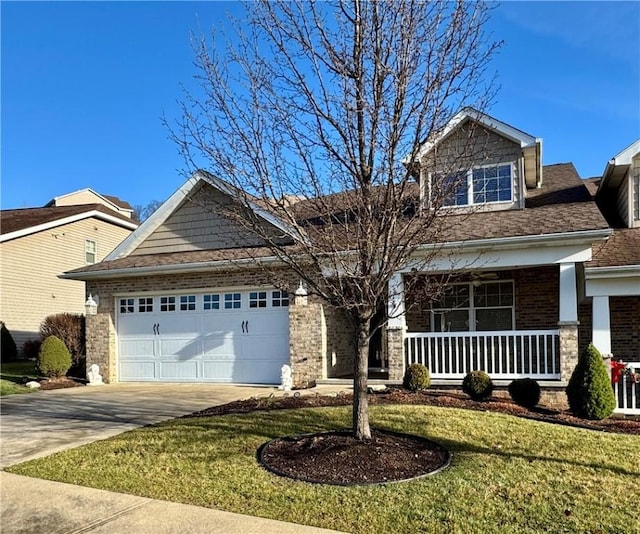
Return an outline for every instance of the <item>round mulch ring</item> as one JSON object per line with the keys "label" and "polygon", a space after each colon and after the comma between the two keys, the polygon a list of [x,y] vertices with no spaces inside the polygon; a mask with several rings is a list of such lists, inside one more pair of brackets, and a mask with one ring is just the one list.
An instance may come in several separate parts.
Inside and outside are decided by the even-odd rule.
{"label": "round mulch ring", "polygon": [[354,438],[351,430],[340,430],[278,438],[270,441],[261,446],[258,451],[258,461],[268,470],[277,475],[308,482],[336,485],[357,485],[380,484],[412,480],[437,473],[447,467],[451,460],[451,454],[445,447],[431,440],[418,436],[377,429],[372,429],[372,440],[359,441]]}

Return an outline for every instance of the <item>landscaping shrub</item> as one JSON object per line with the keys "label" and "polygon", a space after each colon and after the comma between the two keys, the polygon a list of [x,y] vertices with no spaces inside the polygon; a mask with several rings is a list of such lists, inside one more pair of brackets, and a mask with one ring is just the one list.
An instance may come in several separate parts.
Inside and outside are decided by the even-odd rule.
{"label": "landscaping shrub", "polygon": [[578,417],[594,420],[600,420],[609,417],[613,412],[616,406],[615,394],[606,368],[600,352],[590,343],[586,350],[580,355],[578,363],[571,376],[566,390],[569,406],[572,413]]}
{"label": "landscaping shrub", "polygon": [[51,336],[55,336],[62,340],[69,351],[72,359],[72,364],[69,370],[70,375],[78,377],[86,377],[86,352],[85,329],[85,317],[80,314],[61,313],[48,316],[42,323],[40,327],[41,340]]}
{"label": "landscaping shrub", "polygon": [[65,375],[71,366],[72,362],[71,354],[62,340],[55,336],[48,336],[42,343],[38,357],[37,366],[41,373],[45,376],[52,378],[59,378]]}
{"label": "landscaping shrub", "polygon": [[540,400],[541,393],[540,391],[540,387],[536,381],[530,378],[512,380],[508,387],[508,391],[513,401],[519,405],[530,409],[535,407]]}
{"label": "landscaping shrub", "polygon": [[16,345],[14,340],[10,332],[7,328],[4,322],[0,321],[0,349],[1,353],[2,361],[13,361],[17,360],[18,354]]}
{"label": "landscaping shrub", "polygon": [[493,384],[491,379],[488,374],[480,370],[476,370],[468,373],[463,379],[462,388],[465,393],[475,400],[481,400],[490,396],[493,390]]}
{"label": "landscaping shrub", "polygon": [[34,340],[29,340],[25,341],[22,348],[25,358],[34,360],[37,359],[42,341],[39,339]]}
{"label": "landscaping shrub", "polygon": [[427,389],[430,385],[430,373],[426,366],[417,363],[413,363],[408,367],[405,373],[403,381],[403,386],[408,389],[415,392],[416,391]]}

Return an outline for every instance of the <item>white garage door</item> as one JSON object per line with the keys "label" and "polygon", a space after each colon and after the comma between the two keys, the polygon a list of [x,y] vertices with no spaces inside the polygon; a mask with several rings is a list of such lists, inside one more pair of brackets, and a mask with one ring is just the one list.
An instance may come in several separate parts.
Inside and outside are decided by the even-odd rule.
{"label": "white garage door", "polygon": [[280,367],[289,361],[288,295],[274,289],[253,289],[242,291],[213,291],[205,293],[184,293],[169,295],[120,297],[116,299],[119,356],[118,361],[119,380],[124,381],[215,382],[275,384],[280,382]]}

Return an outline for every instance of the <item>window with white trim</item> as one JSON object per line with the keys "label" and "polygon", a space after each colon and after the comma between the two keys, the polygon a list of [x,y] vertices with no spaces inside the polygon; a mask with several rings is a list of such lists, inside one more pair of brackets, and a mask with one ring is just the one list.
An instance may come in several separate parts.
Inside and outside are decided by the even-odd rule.
{"label": "window with white trim", "polygon": [[493,281],[481,282],[477,281],[468,283],[458,283],[450,285],[442,298],[433,304],[431,312],[432,316],[432,332],[514,330],[514,293],[512,281]]}
{"label": "window with white trim", "polygon": [[[450,174],[441,179],[440,189],[443,195],[443,206],[461,206],[485,204],[503,202],[511,202],[513,198],[513,163],[502,163],[504,164],[478,166],[471,169]],[[436,199],[438,194],[435,189],[432,193]]]}
{"label": "window with white trim", "polygon": [[135,309],[135,298],[120,298],[119,301],[119,308],[121,314],[134,313]]}
{"label": "window with white trim", "polygon": [[249,308],[267,308],[267,291],[260,291],[258,292],[249,292]]}
{"label": "window with white trim", "polygon": [[207,294],[203,296],[203,310],[216,310],[220,309],[220,294]]}
{"label": "window with white trim", "polygon": [[97,253],[97,245],[96,241],[87,239],[85,242],[85,259],[86,263],[91,264],[96,263]]}
{"label": "window with white trim", "polygon": [[289,304],[289,300],[288,293],[284,291],[275,290],[271,292],[272,294],[272,307],[287,307]]}
{"label": "window with white trim", "polygon": [[138,310],[140,313],[144,313],[153,312],[153,298],[151,297],[146,297],[142,298],[138,298]]}
{"label": "window with white trim", "polygon": [[225,293],[224,296],[224,309],[241,309],[241,293]]}
{"label": "window with white trim", "polygon": [[181,295],[180,298],[180,311],[195,311],[196,307],[196,295]]}
{"label": "window with white trim", "polygon": [[160,312],[170,312],[176,310],[176,296],[164,296],[160,298]]}

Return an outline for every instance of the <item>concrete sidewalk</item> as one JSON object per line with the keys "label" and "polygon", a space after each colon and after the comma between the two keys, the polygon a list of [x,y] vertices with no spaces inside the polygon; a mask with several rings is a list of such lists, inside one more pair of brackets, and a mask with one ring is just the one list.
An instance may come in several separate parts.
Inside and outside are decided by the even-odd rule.
{"label": "concrete sidewalk", "polygon": [[2,491],[2,507],[1,528],[3,534],[76,534],[88,532],[98,534],[293,534],[318,534],[334,532],[329,530],[232,513],[194,506],[162,501],[20,476],[2,472],[0,476]]}
{"label": "concrete sidewalk", "polygon": [[[0,438],[0,467],[4,467],[109,437],[134,428],[190,413],[204,408],[254,396],[283,395],[274,388],[204,384],[114,384],[94,388],[81,387],[5,397],[1,399]],[[156,500],[21,476],[0,472],[1,532],[11,534],[106,533],[147,534],[193,533],[197,534],[300,533],[318,533],[331,531],[193,506]],[[347,388],[320,386],[301,394],[327,393]]]}

